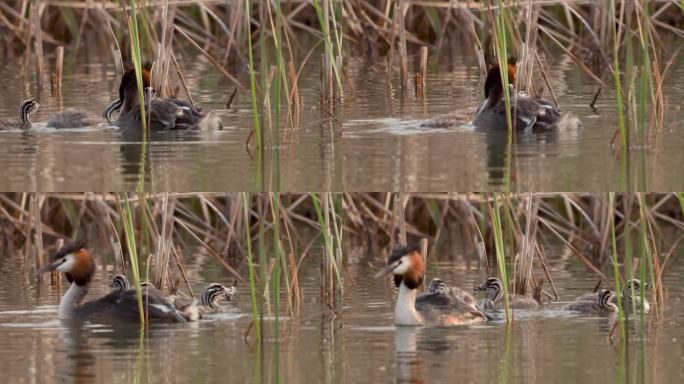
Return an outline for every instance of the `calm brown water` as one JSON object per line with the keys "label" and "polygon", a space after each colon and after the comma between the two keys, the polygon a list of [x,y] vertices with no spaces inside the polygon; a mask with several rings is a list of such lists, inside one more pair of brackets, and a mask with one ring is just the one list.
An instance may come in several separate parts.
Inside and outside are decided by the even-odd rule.
{"label": "calm brown water", "polygon": [[[300,128],[285,135],[279,147],[266,149],[261,158],[247,151],[244,146],[252,126],[250,95],[241,91],[230,111],[224,105],[234,86],[201,57],[186,61],[189,86],[196,102],[221,114],[225,127],[223,131],[157,134],[148,149],[144,168],[141,173],[141,148],[137,139],[123,136],[118,130],[99,127],[78,131],[57,131],[38,128],[27,133],[0,131],[1,190],[71,191],[76,190],[132,190],[144,179],[147,189],[180,191],[309,190],[404,190],[415,191],[488,190],[505,188],[507,138],[474,131],[467,127],[440,130],[420,128],[421,121],[456,113],[470,118],[481,100],[480,79],[475,63],[457,51],[452,57],[432,58],[425,102],[415,98],[412,89],[404,99],[396,81],[388,94],[384,60],[347,57],[347,70],[355,91],[346,95],[340,106],[339,122],[333,122],[319,110],[319,65],[314,61],[303,72],[299,87],[303,102]],[[684,190],[684,177],[680,171],[684,138],[681,132],[684,66],[675,64],[668,73],[664,92],[669,105],[663,129],[655,134],[647,148],[632,148],[629,159],[623,160],[608,146],[617,126],[616,108],[612,91],[603,91],[595,112],[588,107],[597,87],[569,58],[559,54],[553,57],[550,79],[562,109],[577,114],[585,126],[583,131],[519,136],[512,150],[510,190],[571,191],[619,190],[625,189]],[[33,120],[44,124],[51,113],[69,107],[101,114],[103,107],[115,97],[118,81],[107,57],[92,55],[66,67],[62,102],[47,94],[38,97],[43,107]],[[21,66],[5,62],[0,77],[0,119],[15,117],[19,101],[36,95],[34,82],[28,91],[22,89]]]}
{"label": "calm brown water", "polygon": [[[260,346],[245,342],[243,336],[251,320],[248,289],[242,285],[236,303],[225,312],[194,324],[153,327],[142,341],[137,326],[60,323],[56,318],[58,293],[48,286],[37,287],[32,267],[23,270],[19,254],[0,260],[0,383],[96,381],[101,382],[287,382],[355,383],[364,382],[495,382],[528,383],[568,382],[601,383],[675,383],[684,381],[682,336],[684,327],[684,267],[679,256],[668,269],[663,281],[668,295],[661,325],[657,327],[654,316],[648,316],[646,329],[640,329],[638,320],[629,320],[631,335],[627,346],[611,345],[607,337],[611,324],[605,318],[575,315],[559,310],[563,303],[592,288],[597,280],[561,247],[550,247],[550,266],[562,300],[548,305],[536,313],[518,313],[518,319],[508,331],[503,323],[446,328],[392,326],[394,289],[389,281],[370,278],[375,271],[368,263],[380,264],[376,257],[359,250],[357,260],[349,266],[357,284],[346,288],[337,318],[319,302],[318,264],[314,262],[302,265],[299,278],[305,292],[301,315],[295,320],[283,319],[286,329],[280,339],[270,337]],[[482,272],[466,267],[462,259],[435,260],[429,264],[428,279],[439,275],[451,284],[469,288],[483,278]],[[197,251],[187,265],[193,286],[198,289],[209,281],[232,282],[232,278],[222,273],[209,256]],[[111,268],[99,267],[91,296],[95,297],[107,291],[106,283],[112,275]]]}

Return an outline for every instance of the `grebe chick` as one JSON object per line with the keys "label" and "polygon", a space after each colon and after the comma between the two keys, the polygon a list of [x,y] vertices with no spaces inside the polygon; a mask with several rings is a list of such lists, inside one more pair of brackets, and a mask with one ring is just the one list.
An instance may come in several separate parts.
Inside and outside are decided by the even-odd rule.
{"label": "grebe chick", "polygon": [[[52,256],[50,264],[37,272],[43,273],[55,270],[65,273],[67,280],[72,284],[60,301],[58,313],[60,319],[119,319],[137,321],[140,317],[138,308],[137,293],[135,289],[129,289],[122,292],[114,291],[100,298],[83,303],[83,300],[87,294],[95,271],[95,263],[91,255],[85,248],[85,239],[68,244]],[[146,320],[153,322],[185,322],[186,320],[174,307],[171,303],[162,296],[156,294],[146,289],[142,293]]]}
{"label": "grebe chick", "polygon": [[[641,309],[641,290],[642,284],[639,279],[630,279],[623,287],[621,291],[622,293],[621,297],[622,305],[622,309],[627,313],[640,313]],[[643,308],[645,313],[650,310],[650,305],[646,297],[644,297]],[[649,284],[644,284],[647,289]]]}
{"label": "grebe chick", "polygon": [[[145,113],[149,116],[149,128],[153,131],[190,130],[221,129],[223,124],[217,114],[192,105],[188,102],[177,98],[153,98],[147,103]],[[119,99],[122,105],[117,119],[114,124],[125,130],[142,131],[136,74],[134,69],[129,69],[122,78],[119,89]],[[146,65],[143,69],[142,77],[144,89],[150,86],[151,66]],[[113,115],[113,102],[105,111],[105,117]]]}
{"label": "grebe chick", "polygon": [[[374,276],[378,277],[393,273],[395,284],[399,289],[395,310],[394,324],[399,325],[453,325],[477,323],[483,322],[488,319],[487,315],[475,306],[472,297],[465,292],[455,287],[451,287],[443,292],[437,292],[427,293],[417,297],[417,291],[424,279],[425,265],[423,259],[419,252],[420,248],[419,244],[406,247],[396,248],[391,254],[385,267]],[[470,296],[470,300],[462,300],[464,296]]]}
{"label": "grebe chick", "polygon": [[491,131],[506,131],[508,127],[504,91],[510,93],[511,116],[514,131],[521,132],[543,132],[560,128],[564,129],[581,129],[581,124],[576,117],[566,114],[562,115],[559,109],[547,101],[522,92],[516,92],[514,85],[516,74],[516,60],[512,58],[508,60],[507,67],[509,85],[503,86],[501,78],[501,68],[497,63],[488,70],[484,86],[485,100],[477,112],[472,124],[480,130]]}
{"label": "grebe chick", "polygon": [[586,300],[581,297],[572,303],[565,306],[564,309],[587,313],[613,313],[618,311],[618,306],[614,303],[615,299],[614,293],[603,288],[596,296],[596,300],[592,301]]}
{"label": "grebe chick", "polygon": [[36,102],[30,99],[25,101],[20,105],[19,112],[19,121],[12,120],[4,121],[0,121],[0,130],[23,129],[27,129],[31,128],[32,124],[30,120],[30,115],[38,110],[41,105]]}
{"label": "grebe chick", "polygon": [[195,299],[191,297],[182,295],[173,295],[168,298],[185,317],[192,320],[196,320],[203,317],[208,314],[223,312],[224,308],[218,304],[220,300],[231,301],[236,292],[235,286],[230,287],[226,287],[218,283],[211,283],[201,291],[199,302]]}
{"label": "grebe chick", "polygon": [[130,289],[130,284],[128,279],[123,275],[116,275],[112,280],[110,284],[110,288],[113,288],[113,291],[121,293],[129,289]]}
{"label": "grebe chick", "polygon": [[47,122],[46,126],[50,128],[60,129],[75,128],[83,128],[96,126],[102,122],[102,119],[90,113],[76,110],[67,110],[60,112],[51,115]]}
{"label": "grebe chick", "polygon": [[[478,301],[478,307],[485,310],[498,310],[504,308],[503,293],[503,283],[499,278],[494,277],[488,279],[473,290],[477,292],[486,292],[487,296],[485,299]],[[539,307],[539,303],[532,298],[527,296],[514,294],[509,294],[509,308],[518,309],[536,309]]]}

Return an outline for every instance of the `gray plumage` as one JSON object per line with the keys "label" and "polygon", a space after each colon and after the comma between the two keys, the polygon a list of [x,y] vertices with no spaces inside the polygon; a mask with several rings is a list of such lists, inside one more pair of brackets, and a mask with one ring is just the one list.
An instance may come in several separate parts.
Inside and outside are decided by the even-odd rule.
{"label": "gray plumage", "polygon": [[595,294],[595,300],[587,300],[588,295],[581,296],[571,303],[565,306],[564,309],[586,313],[613,313],[618,311],[618,307],[614,304],[614,294],[610,291],[604,289]]}
{"label": "gray plumage", "polygon": [[[503,284],[499,278],[489,278],[479,286],[475,288],[475,291],[487,293],[487,297],[477,302],[478,307],[485,310],[499,310],[504,309],[504,305]],[[509,308],[518,309],[536,309],[539,307],[539,303],[531,297],[514,294],[509,294]]]}
{"label": "gray plumage", "polygon": [[68,110],[51,115],[47,123],[47,127],[59,129],[92,127],[97,125],[102,122],[101,118],[87,112],[71,110]]}

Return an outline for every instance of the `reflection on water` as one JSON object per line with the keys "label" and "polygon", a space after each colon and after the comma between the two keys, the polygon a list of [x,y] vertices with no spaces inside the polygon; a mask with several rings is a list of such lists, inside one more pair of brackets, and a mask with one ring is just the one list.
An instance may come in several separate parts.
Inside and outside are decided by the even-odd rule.
{"label": "reflection on water", "polygon": [[306,103],[300,111],[301,121],[298,129],[284,129],[279,146],[269,146],[260,152],[245,147],[253,125],[250,94],[239,92],[229,110],[225,105],[234,87],[202,57],[190,57],[184,72],[194,102],[203,107],[217,112],[223,121],[224,130],[200,132],[173,132],[153,134],[146,150],[141,145],[139,135],[125,133],[105,124],[92,128],[58,130],[44,127],[51,114],[68,108],[88,111],[100,117],[105,106],[118,95],[118,80],[113,66],[106,57],[93,55],[66,66],[62,98],[51,96],[49,92],[37,94],[33,83],[25,89],[19,85],[23,83],[21,67],[3,64],[3,70],[0,74],[0,120],[17,118],[18,100],[36,98],[42,108],[33,115],[34,127],[29,131],[0,131],[0,162],[4,165],[0,177],[0,190],[82,191],[133,190],[144,180],[149,191],[177,191],[320,190],[339,190],[341,181],[340,140],[339,125],[321,121],[321,114],[314,106],[318,98],[318,74],[304,71],[299,88],[300,96]]}
{"label": "reflection on water", "polygon": [[[660,323],[652,312],[642,327],[636,316],[628,321],[629,340],[623,344],[609,338],[614,323],[610,317],[572,313],[560,309],[569,301],[593,288],[597,279],[573,257],[561,256],[561,249],[550,247],[549,265],[562,301],[547,304],[538,312],[516,312],[516,319],[509,327],[502,321],[459,327],[394,327],[392,323],[395,289],[390,281],[372,278],[371,256],[349,264],[349,272],[355,279],[355,285],[346,287],[341,305],[333,312],[319,298],[318,261],[304,262],[299,271],[304,295],[301,314],[294,323],[288,318],[281,318],[277,330],[273,316],[263,322],[264,336],[262,343],[257,342],[252,332],[245,334],[251,323],[249,289],[240,286],[236,301],[228,306],[227,311],[196,323],[153,325],[143,334],[137,324],[106,323],[95,324],[56,320],[59,293],[48,285],[38,286],[32,271],[27,271],[19,254],[0,259],[0,383],[97,381],[102,382],[321,382],[325,383],[394,382],[499,382],[522,383],[577,382],[595,383],[616,382],[622,383],[681,382],[684,378],[680,363],[684,358],[681,339],[684,326],[684,264],[672,262],[663,277],[667,298]],[[450,284],[468,288],[482,281],[482,272],[450,260],[435,260],[429,265],[428,277],[440,277]],[[199,252],[187,265],[190,282],[197,290],[211,280],[228,283],[233,281],[210,258]],[[105,293],[113,273],[111,268],[99,267],[89,297],[96,297]]]}
{"label": "reflection on water", "polygon": [[[665,92],[670,100],[677,100],[669,105],[663,129],[652,134],[648,147],[633,146],[628,159],[622,159],[610,146],[617,128],[616,106],[613,91],[603,92],[594,112],[589,106],[597,87],[567,56],[553,55],[550,80],[561,109],[579,117],[585,129],[539,134],[515,135],[509,152],[507,135],[478,132],[465,125],[451,129],[428,129],[420,126],[421,122],[438,117],[456,115],[463,121],[472,119],[482,99],[480,74],[476,64],[465,57],[456,57],[453,62],[432,63],[427,83],[427,100],[423,101],[414,97],[411,91],[406,99],[393,83],[394,97],[387,98],[383,62],[369,65],[362,59],[347,60],[356,92],[353,99],[347,101],[343,126],[344,172],[344,187],[353,190],[394,190],[427,191],[503,189],[506,183],[511,190],[575,191],[620,190],[624,189],[673,190],[684,187],[684,182],[672,162],[679,160],[684,139],[680,131],[680,120],[683,96],[684,66],[670,74]],[[511,165],[506,165],[510,153]]]}
{"label": "reflection on water", "polygon": [[[253,123],[249,93],[240,91],[230,110],[224,105],[234,87],[201,56],[187,61],[186,78],[194,100],[201,106],[218,112],[226,129],[208,132],[178,132],[155,135],[142,161],[139,139],[109,128],[57,131],[40,127],[30,132],[0,132],[0,162],[6,167],[0,178],[2,190],[119,190],[135,188],[142,177],[151,190],[338,190],[409,190],[414,191],[489,190],[507,185],[513,190],[585,191],[629,189],[684,190],[684,179],[679,171],[684,143],[679,127],[684,89],[684,65],[673,65],[664,84],[664,95],[669,105],[663,128],[648,133],[649,146],[635,146],[624,159],[610,147],[617,125],[616,106],[613,91],[603,91],[594,110],[588,106],[596,92],[596,84],[567,57],[559,53],[552,55],[549,77],[562,110],[578,115],[585,129],[545,134],[515,135],[510,152],[506,135],[477,132],[466,124],[458,128],[438,129],[420,127],[425,120],[456,114],[465,123],[472,118],[482,96],[479,68],[474,61],[454,51],[453,57],[431,58],[426,100],[418,99],[410,91],[407,96],[397,89],[398,80],[387,90],[384,60],[362,56],[345,58],[349,80],[355,91],[342,98],[335,120],[319,108],[320,80],[315,59],[309,65],[317,70],[303,70],[298,86],[303,103],[299,128],[283,130],[280,146],[270,146],[260,154],[245,148]],[[6,65],[0,77],[0,119],[16,117],[17,101],[36,96],[43,107],[33,119],[44,124],[51,113],[67,108],[81,109],[100,115],[104,106],[116,96],[117,81],[113,66],[100,57],[90,57],[66,68],[62,100],[17,86],[22,83],[21,69]]]}

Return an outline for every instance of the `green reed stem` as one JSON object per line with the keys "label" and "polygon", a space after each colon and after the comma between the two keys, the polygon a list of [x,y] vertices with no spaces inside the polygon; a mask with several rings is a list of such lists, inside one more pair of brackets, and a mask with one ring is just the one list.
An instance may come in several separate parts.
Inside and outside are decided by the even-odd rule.
{"label": "green reed stem", "polygon": [[123,216],[124,230],[126,237],[126,239],[133,278],[133,282],[137,293],[137,300],[141,326],[145,326],[145,317],[142,298],[142,292],[140,282],[140,277],[136,243],[135,238],[135,232],[131,209],[127,194],[123,192],[124,203]]}
{"label": "green reed stem", "polygon": [[508,279],[506,265],[503,234],[499,203],[498,192],[492,193],[493,199],[492,225],[494,233],[497,263],[501,280],[503,284],[505,314],[507,322],[511,322],[509,302]]}
{"label": "green reed stem", "polygon": [[[319,198],[314,193],[310,193],[317,217],[324,239],[327,254],[332,265],[335,273],[338,285],[341,290],[341,276],[338,265],[336,264],[335,259],[336,254],[334,244],[333,234],[325,218],[324,212],[321,209]],[[332,213],[332,220],[335,221],[336,219]],[[330,212],[326,212],[325,215],[330,215]],[[340,239],[337,239],[339,245]]]}
{"label": "green reed stem", "polygon": [[649,235],[650,232],[648,222],[648,204],[644,193],[640,193],[638,194],[640,205],[640,230],[641,234],[640,249],[641,259],[642,261],[639,266],[640,274],[640,280],[642,284],[642,288],[640,291],[640,296],[641,300],[640,304],[640,322],[643,329],[645,317],[645,310],[644,306],[645,300],[645,289],[644,285],[646,281],[646,267],[648,266],[649,273],[651,277],[650,281],[655,283],[655,276],[654,272],[653,261],[651,258],[653,251],[650,246]]}
{"label": "green reed stem", "polygon": [[615,226],[615,219],[614,221],[615,214],[614,210],[615,192],[609,192],[609,205],[610,209],[609,212],[611,229],[611,233],[612,255],[611,259],[613,266],[616,293],[617,297],[618,315],[618,324],[620,332],[620,340],[622,341],[626,340],[626,331],[624,323],[624,310],[622,306],[622,295],[619,269],[618,262],[617,246]]}
{"label": "green reed stem", "polygon": [[245,236],[247,248],[247,258],[249,282],[251,305],[253,322],[255,330],[257,345],[260,345],[261,337],[261,328],[257,296],[254,266],[253,261],[252,244],[250,231],[251,229],[249,203],[250,199],[247,193],[243,192],[241,196],[243,204],[243,211],[245,222]]}
{"label": "green reed stem", "polygon": [[[620,141],[621,149],[625,154],[628,150],[628,134],[624,116],[624,111],[622,95],[622,87],[620,75],[619,45],[620,47],[617,31],[617,23],[611,21],[611,33],[613,44],[613,72],[616,91],[616,98],[618,118],[618,124],[620,131]],[[616,20],[615,9],[615,0],[610,0],[609,11],[609,20],[613,21]]]}
{"label": "green reed stem", "polygon": [[[339,90],[341,95],[342,87],[342,83],[340,73],[341,69],[336,66],[335,54],[330,32],[330,27],[326,22],[319,0],[313,0],[313,4],[317,14],[321,28],[325,45],[326,55],[329,61],[330,60]],[[335,12],[331,12],[331,19],[337,43],[337,49],[341,58],[341,42],[340,38],[337,34],[336,21]],[[322,0],[328,2],[331,0]]]}
{"label": "green reed stem", "polygon": [[497,0],[499,8],[496,16],[494,33],[496,57],[499,65],[504,97],[508,130],[507,151],[505,162],[504,190],[509,191],[510,183],[512,156],[513,134],[514,129],[512,121],[511,100],[511,96],[509,90],[509,78],[507,68],[508,53],[506,25],[506,17],[510,9],[506,7],[502,0]]}
{"label": "green reed stem", "polygon": [[250,76],[250,89],[252,100],[252,111],[255,134],[256,148],[261,150],[263,146],[262,139],[262,133],[259,118],[259,112],[257,100],[256,81],[253,57],[251,35],[251,20],[250,13],[251,9],[250,0],[245,0],[245,29],[247,38],[248,46],[249,78]]}

